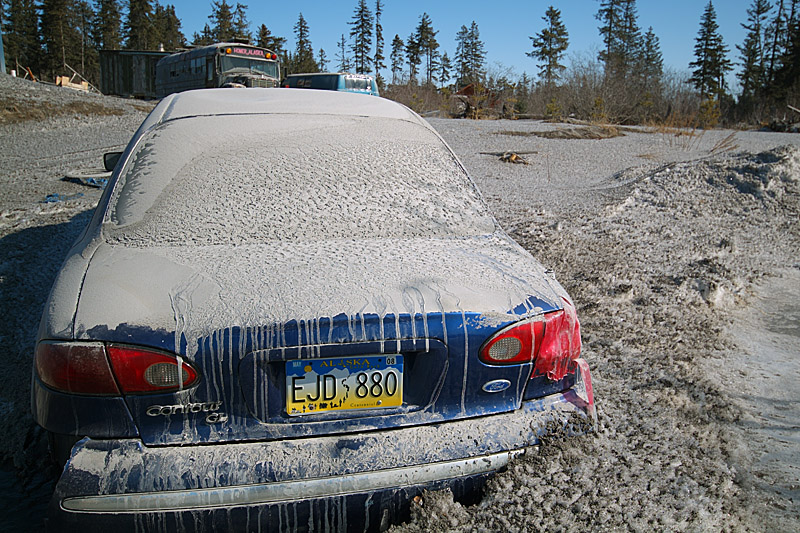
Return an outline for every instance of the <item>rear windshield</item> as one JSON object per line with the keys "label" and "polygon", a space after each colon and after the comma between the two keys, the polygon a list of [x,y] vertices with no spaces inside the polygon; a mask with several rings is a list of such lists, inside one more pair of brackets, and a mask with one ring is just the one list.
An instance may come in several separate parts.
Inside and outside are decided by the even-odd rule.
{"label": "rear windshield", "polygon": [[113,192],[103,225],[108,241],[133,245],[172,244],[214,244],[331,239],[480,235],[494,231],[494,221],[471,180],[438,137],[423,126],[400,120],[334,116],[266,115],[192,117],[165,123],[147,134],[127,162]]}
{"label": "rear windshield", "polygon": [[291,76],[286,78],[287,85],[292,88],[309,88],[314,89],[337,90],[338,86],[338,75],[314,75],[312,76]]}

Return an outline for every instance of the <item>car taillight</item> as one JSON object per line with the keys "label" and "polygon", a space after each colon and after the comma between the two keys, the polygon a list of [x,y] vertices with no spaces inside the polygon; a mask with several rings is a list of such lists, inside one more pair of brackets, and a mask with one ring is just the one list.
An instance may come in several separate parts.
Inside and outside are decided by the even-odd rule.
{"label": "car taillight", "polygon": [[479,352],[479,357],[483,362],[491,364],[515,364],[529,362],[534,358],[543,337],[544,323],[539,316],[535,319],[527,320],[514,324],[497,333],[485,342]]}
{"label": "car taillight", "polygon": [[564,308],[556,312],[545,314],[545,323],[544,336],[536,358],[532,377],[546,375],[551,381],[559,381],[568,373],[574,371],[575,361],[579,358],[581,350],[580,328],[575,308],[573,304],[564,299]]}
{"label": "car taillight", "polygon": [[569,372],[574,371],[574,361],[579,358],[581,347],[580,330],[574,306],[565,299],[563,309],[514,324],[498,332],[485,342],[478,354],[482,361],[489,364],[516,364],[534,361],[534,368],[531,377],[546,375],[551,381],[559,381]]}
{"label": "car taillight", "polygon": [[117,395],[129,393],[165,392],[189,387],[195,384],[199,377],[198,373],[191,365],[174,355],[137,347],[118,345],[105,345],[101,343],[83,343],[44,341],[37,346],[35,357],[35,368],[40,378],[48,387],[65,392],[98,395]]}
{"label": "car taillight", "polygon": [[174,390],[191,386],[197,381],[198,375],[197,371],[187,363],[173,355],[130,346],[109,345],[107,349],[114,372],[121,389],[126,393],[153,392],[157,391]]}
{"label": "car taillight", "polygon": [[40,342],[36,347],[34,364],[37,374],[43,383],[53,389],[65,392],[81,394],[106,395],[119,395],[120,391],[113,376],[103,345],[96,343],[82,343]]}

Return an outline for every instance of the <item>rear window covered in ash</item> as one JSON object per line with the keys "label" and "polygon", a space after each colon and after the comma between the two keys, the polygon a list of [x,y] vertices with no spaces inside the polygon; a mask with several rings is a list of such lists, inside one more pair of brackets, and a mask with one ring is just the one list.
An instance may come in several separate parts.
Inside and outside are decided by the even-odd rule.
{"label": "rear window covered in ash", "polygon": [[196,117],[171,121],[149,132],[127,163],[114,190],[104,224],[108,241],[132,245],[229,244],[347,238],[378,238],[479,235],[493,232],[495,223],[472,182],[436,135],[423,126],[399,120],[351,117],[280,115]]}

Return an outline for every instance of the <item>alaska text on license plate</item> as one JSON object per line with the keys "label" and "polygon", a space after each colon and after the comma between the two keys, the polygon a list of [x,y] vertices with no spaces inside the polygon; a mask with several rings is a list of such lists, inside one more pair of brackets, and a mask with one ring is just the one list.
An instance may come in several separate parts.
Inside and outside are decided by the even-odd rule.
{"label": "alaska text on license plate", "polygon": [[340,410],[355,410],[394,407],[402,405],[403,387],[403,355],[371,355],[364,356],[323,359],[295,360],[286,362],[286,408],[289,415],[295,416]]}

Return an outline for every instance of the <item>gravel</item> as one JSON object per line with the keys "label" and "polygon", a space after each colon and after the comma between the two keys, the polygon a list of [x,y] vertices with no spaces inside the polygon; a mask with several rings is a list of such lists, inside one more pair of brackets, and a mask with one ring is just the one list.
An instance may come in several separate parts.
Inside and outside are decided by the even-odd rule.
{"label": "gravel", "polygon": [[[800,284],[800,184],[800,136],[767,132],[685,131],[628,127],[621,136],[596,139],[543,138],[530,133],[582,127],[527,121],[430,120],[461,158],[500,222],[514,238],[552,269],[577,303],[584,337],[584,355],[592,366],[599,416],[597,431],[582,437],[554,436],[491,480],[480,503],[462,506],[447,492],[427,493],[412,509],[412,520],[396,531],[489,531],[670,530],[797,531],[800,527],[800,445],[797,441],[800,413],[795,405],[800,377],[797,289]],[[10,501],[25,526],[38,516],[52,487],[52,473],[46,465],[46,436],[32,423],[29,412],[30,357],[44,300],[65,252],[88,220],[100,191],[61,180],[70,169],[100,166],[103,152],[122,148],[147,113],[148,104],[45,86],[0,75],[0,182],[0,338],[6,348],[6,366],[0,378],[0,410],[7,424],[0,436],[0,500]],[[503,163],[497,155],[510,151],[521,154],[528,164]],[[42,203],[48,194],[58,194],[67,201]]]}

